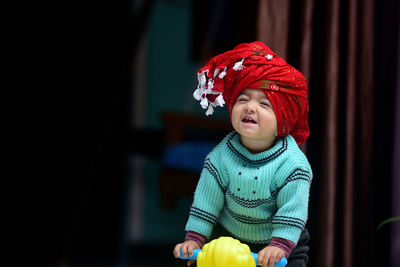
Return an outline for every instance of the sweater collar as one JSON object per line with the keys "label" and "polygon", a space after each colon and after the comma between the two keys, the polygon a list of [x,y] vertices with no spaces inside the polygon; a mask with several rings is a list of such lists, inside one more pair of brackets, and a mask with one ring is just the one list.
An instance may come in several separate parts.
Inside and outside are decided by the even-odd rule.
{"label": "sweater collar", "polygon": [[288,142],[287,138],[285,136],[277,139],[273,147],[265,151],[258,153],[251,153],[247,148],[243,146],[240,140],[240,135],[235,131],[233,131],[228,139],[227,144],[229,149],[235,154],[243,160],[250,163],[255,164],[262,164],[267,162],[277,157],[287,150]]}

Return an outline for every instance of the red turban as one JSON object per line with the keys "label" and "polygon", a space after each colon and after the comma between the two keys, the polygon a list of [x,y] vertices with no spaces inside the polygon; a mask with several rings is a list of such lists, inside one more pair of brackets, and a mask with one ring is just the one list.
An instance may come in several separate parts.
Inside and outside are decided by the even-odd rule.
{"label": "red turban", "polygon": [[261,42],[256,41],[251,43],[244,43],[237,46],[232,50],[228,51],[213,58],[203,67],[197,72],[199,83],[198,88],[194,93],[194,97],[199,100],[202,107],[207,110],[206,114],[209,115],[213,113],[213,108],[227,103],[230,114],[238,96],[244,89],[260,89],[265,93],[272,105],[277,119],[278,129],[278,137],[291,134],[299,145],[305,142],[309,134],[309,129],[307,119],[308,108],[307,93],[307,85],[303,74],[287,63]]}

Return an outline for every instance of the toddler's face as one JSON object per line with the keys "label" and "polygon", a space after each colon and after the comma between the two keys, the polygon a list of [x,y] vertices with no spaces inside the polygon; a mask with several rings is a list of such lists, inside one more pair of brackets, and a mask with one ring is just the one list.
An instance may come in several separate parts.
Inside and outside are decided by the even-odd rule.
{"label": "toddler's face", "polygon": [[256,89],[246,89],[238,97],[232,109],[231,120],[233,128],[241,135],[242,141],[255,141],[267,144],[268,147],[274,143],[277,131],[277,120],[272,105],[262,90]]}

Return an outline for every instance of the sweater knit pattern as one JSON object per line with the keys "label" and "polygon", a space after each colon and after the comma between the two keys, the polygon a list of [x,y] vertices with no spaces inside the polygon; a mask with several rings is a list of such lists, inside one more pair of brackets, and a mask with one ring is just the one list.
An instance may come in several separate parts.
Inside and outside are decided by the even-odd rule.
{"label": "sweater knit pattern", "polygon": [[274,237],[283,238],[296,243],[306,223],[308,215],[308,205],[309,191],[312,178],[312,171],[306,157],[300,149],[292,136],[288,135],[277,139],[273,147],[264,152],[253,154],[246,149],[241,143],[239,134],[233,131],[224,138],[207,156],[201,176],[196,189],[193,205],[190,209],[186,230],[195,232],[209,238],[214,225],[219,223],[235,237],[244,242],[266,244]]}

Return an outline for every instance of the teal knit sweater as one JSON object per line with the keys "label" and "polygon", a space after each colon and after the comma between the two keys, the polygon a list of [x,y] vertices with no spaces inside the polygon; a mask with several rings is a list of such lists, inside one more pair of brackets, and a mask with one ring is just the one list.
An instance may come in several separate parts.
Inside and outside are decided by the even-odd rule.
{"label": "teal knit sweater", "polygon": [[309,191],[312,178],[312,171],[307,159],[294,140],[290,135],[277,139],[273,147],[261,153],[253,154],[246,149],[241,143],[239,134],[234,131],[227,135],[206,157],[203,170],[195,192],[193,205],[190,209],[190,214],[185,230],[196,232],[209,238],[215,224],[219,223],[235,237],[245,242],[257,244],[268,244],[272,237],[285,238],[297,244],[301,232],[304,228],[308,215],[308,207]]}

